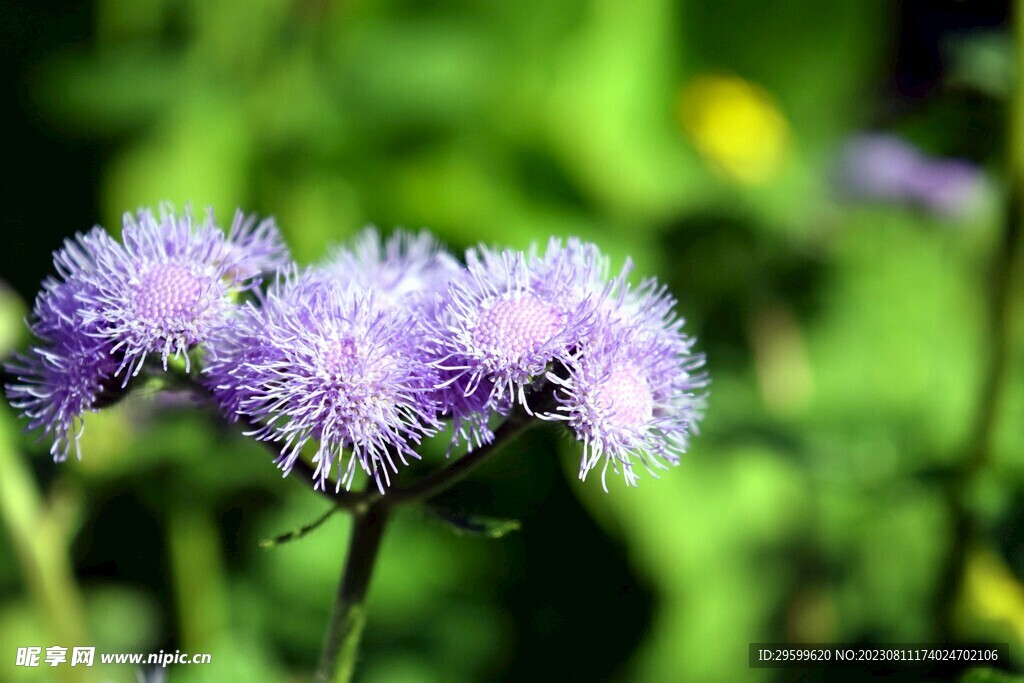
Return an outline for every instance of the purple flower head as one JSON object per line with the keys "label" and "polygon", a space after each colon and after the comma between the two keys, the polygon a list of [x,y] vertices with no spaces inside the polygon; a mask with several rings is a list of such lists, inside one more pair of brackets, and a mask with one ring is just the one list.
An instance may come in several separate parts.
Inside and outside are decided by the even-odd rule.
{"label": "purple flower head", "polygon": [[840,158],[837,181],[839,191],[847,198],[910,203],[942,216],[955,216],[963,213],[987,190],[984,175],[976,165],[966,161],[954,159],[933,159],[897,136],[884,134],[871,134],[855,137],[848,142]]}
{"label": "purple flower head", "polygon": [[638,460],[649,472],[679,463],[679,454],[686,450],[689,434],[695,431],[702,399],[694,391],[706,385],[706,377],[694,374],[703,364],[703,357],[692,354],[693,340],[682,334],[682,321],[675,316],[673,299],[651,279],[633,290],[624,283],[624,273],[615,281],[615,295],[603,299],[598,321],[562,369],[548,373],[548,378],[556,387],[557,409],[541,417],[564,420],[584,447],[580,470],[581,480],[603,460],[602,483],[607,491],[606,474],[609,463],[615,472],[621,471],[628,485],[636,486],[638,477],[633,464]]}
{"label": "purple flower head", "polygon": [[180,216],[163,207],[158,218],[148,211],[140,211],[136,219],[126,216],[122,245],[99,226],[69,240],[53,255],[57,276],[47,278],[36,301],[29,328],[40,341],[7,368],[18,379],[7,386],[9,401],[29,418],[29,429],[39,428],[54,438],[52,450],[56,459],[66,458],[72,438],[77,441],[83,415],[120,396],[131,377],[139,372],[148,353],[161,353],[165,368],[170,355],[184,355],[192,346],[205,340],[215,326],[222,325],[233,306],[231,296],[254,285],[260,270],[280,265],[287,256],[273,222],[237,219],[227,240],[209,215],[201,225],[195,225],[189,210]]}
{"label": "purple flower head", "polygon": [[234,264],[236,271],[230,274],[233,278],[241,281],[253,279],[261,275],[269,275],[287,267],[291,261],[288,249],[273,218],[258,220],[256,215],[246,216],[241,210],[237,210],[226,240],[227,261]]}
{"label": "purple flower head", "polygon": [[433,235],[424,230],[416,234],[399,230],[384,242],[376,229],[371,227],[364,230],[356,236],[352,248],[338,249],[323,269],[342,286],[374,291],[376,304],[383,306],[399,306],[424,310],[433,308],[439,295],[445,291],[450,280],[461,272],[463,266],[442,248]]}
{"label": "purple flower head", "polygon": [[508,250],[494,251],[481,247],[467,253],[467,267],[462,277],[453,279],[432,330],[437,344],[435,365],[446,374],[448,386],[460,380],[464,396],[472,396],[485,386],[490,407],[499,408],[511,401],[526,405],[526,387],[544,375],[550,364],[567,359],[590,323],[593,302],[577,295],[590,273],[585,264]]}
{"label": "purple flower head", "polygon": [[[148,354],[158,353],[166,370],[168,358],[183,356],[188,367],[188,350],[208,338],[212,330],[224,322],[232,306],[231,295],[253,286],[253,260],[240,243],[229,245],[209,212],[203,223],[197,223],[189,210],[179,216],[162,206],[159,217],[144,209],[134,218],[126,213],[121,244],[111,239],[98,240],[86,245],[92,268],[82,268],[82,254],[65,250],[54,257],[64,278],[81,280],[88,287],[78,298],[80,319],[96,330],[91,334],[112,344],[112,351],[122,358],[117,374],[127,369],[123,383],[140,371]],[[256,233],[241,231],[243,240]]]}
{"label": "purple flower head", "polygon": [[841,156],[839,184],[841,192],[856,198],[891,200],[902,200],[913,194],[913,181],[928,162],[920,152],[897,136],[881,134],[857,136],[848,142]]}
{"label": "purple flower head", "polygon": [[[437,382],[432,396],[439,406],[442,416],[452,420],[452,440],[449,446],[448,453],[465,442],[471,450],[493,441],[495,435],[489,424],[492,414],[507,415],[512,404],[509,399],[495,400],[492,396],[493,385],[489,383],[479,383],[474,389],[470,387],[472,376],[460,370],[437,369]],[[436,363],[436,351],[432,355],[428,349],[426,357]]]}
{"label": "purple flower head", "polygon": [[[27,355],[17,354],[5,369],[17,379],[6,387],[8,398],[14,408],[20,411],[29,419],[28,428],[52,437],[51,453],[56,461],[66,460],[73,441],[79,456],[78,441],[82,431],[82,417],[87,412],[94,412],[117,393],[117,382],[112,379],[118,364],[106,343],[88,334],[90,330],[77,319],[77,296],[86,288],[79,282],[61,282],[49,277],[36,300],[30,324],[31,331],[42,343],[31,347]],[[78,242],[67,241],[66,249],[73,250],[89,240],[91,236],[78,236]]]}
{"label": "purple flower head", "polygon": [[987,188],[985,177],[976,165],[966,161],[955,159],[932,161],[916,176],[912,184],[913,196],[918,202],[938,215],[954,218],[965,214],[979,198],[983,196]]}
{"label": "purple flower head", "polygon": [[[400,462],[419,457],[411,446],[437,431],[439,406],[431,399],[436,374],[420,355],[416,334],[410,334],[410,315],[398,309],[375,305],[373,293],[342,287],[319,271],[291,272],[272,286],[259,307],[246,305],[236,322],[222,331],[209,346],[205,381],[225,409],[255,424],[255,437],[283,443],[277,463],[287,474],[307,442],[319,442],[314,457],[318,487],[324,487],[336,460],[339,472],[337,488],[351,485],[357,461],[383,491]],[[353,453],[344,463],[346,448]]]}

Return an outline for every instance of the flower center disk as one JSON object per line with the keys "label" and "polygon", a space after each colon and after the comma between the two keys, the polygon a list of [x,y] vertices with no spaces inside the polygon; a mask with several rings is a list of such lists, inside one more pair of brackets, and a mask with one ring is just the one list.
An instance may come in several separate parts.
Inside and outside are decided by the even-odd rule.
{"label": "flower center disk", "polygon": [[193,319],[197,317],[203,290],[203,282],[188,268],[178,264],[163,264],[150,269],[141,279],[135,290],[133,301],[137,314],[143,318],[158,323],[183,319]]}
{"label": "flower center disk", "polygon": [[654,400],[647,383],[636,371],[628,367],[614,369],[604,384],[600,387],[599,394],[600,399],[607,409],[607,420],[624,427],[636,427],[649,421],[653,416]]}
{"label": "flower center disk", "polygon": [[358,363],[356,346],[354,340],[347,338],[332,340],[326,347],[323,354],[324,367],[334,380],[346,380],[356,371]]}
{"label": "flower center disk", "polygon": [[550,304],[530,295],[522,295],[512,298],[498,300],[482,313],[473,334],[473,342],[489,356],[511,361],[519,360],[535,352],[559,331],[563,323],[559,311]]}

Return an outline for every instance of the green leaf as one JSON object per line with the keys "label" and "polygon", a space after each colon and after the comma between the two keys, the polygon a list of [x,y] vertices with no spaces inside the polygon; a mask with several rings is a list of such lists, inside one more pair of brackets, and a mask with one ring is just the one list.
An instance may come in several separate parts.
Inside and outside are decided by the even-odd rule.
{"label": "green leaf", "polygon": [[963,676],[959,679],[959,683],[1024,683],[1024,676],[1017,675],[989,668],[975,668],[965,672]]}
{"label": "green leaf", "polygon": [[518,519],[492,517],[426,505],[427,510],[433,518],[444,523],[450,529],[460,535],[469,535],[495,539],[500,538],[510,533],[521,529],[521,523]]}

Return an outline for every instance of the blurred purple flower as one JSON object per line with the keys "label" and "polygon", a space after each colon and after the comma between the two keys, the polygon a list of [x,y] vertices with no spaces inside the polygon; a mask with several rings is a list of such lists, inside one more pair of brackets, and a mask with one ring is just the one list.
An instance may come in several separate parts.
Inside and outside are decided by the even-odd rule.
{"label": "blurred purple flower", "polygon": [[840,156],[838,174],[836,180],[838,193],[850,199],[909,203],[920,206],[938,215],[955,216],[963,214],[985,189],[984,175],[978,167],[968,161],[932,159],[899,137],[888,134],[864,134],[849,140]]}
{"label": "blurred purple flower", "polygon": [[965,161],[953,159],[933,161],[924,166],[918,174],[913,185],[913,196],[923,205],[937,214],[952,217],[962,215],[979,197],[984,192],[986,182],[984,176],[977,166]]}
{"label": "blurred purple flower", "polygon": [[438,296],[446,291],[449,281],[462,272],[462,265],[441,247],[433,235],[424,230],[416,234],[398,230],[384,242],[376,228],[367,228],[357,235],[351,248],[336,250],[323,269],[343,287],[350,287],[373,291],[377,305],[412,307],[433,306]]}

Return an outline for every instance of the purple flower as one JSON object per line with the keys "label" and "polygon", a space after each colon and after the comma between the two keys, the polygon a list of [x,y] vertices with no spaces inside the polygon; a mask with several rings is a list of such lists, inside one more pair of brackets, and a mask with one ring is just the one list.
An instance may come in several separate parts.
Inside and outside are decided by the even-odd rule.
{"label": "purple flower", "polygon": [[259,220],[255,214],[246,216],[240,209],[236,211],[225,245],[227,252],[226,261],[235,264],[235,270],[230,276],[240,281],[253,279],[261,275],[269,275],[287,267],[291,262],[290,254],[273,218]]}
{"label": "purple flower", "polygon": [[895,135],[871,134],[856,137],[848,142],[840,158],[837,182],[839,191],[846,197],[891,202],[904,202],[920,206],[938,215],[954,217],[967,211],[986,191],[986,181],[980,169],[972,163],[955,159],[933,159]]}
{"label": "purple flower", "polygon": [[77,443],[83,414],[95,410],[121,395],[130,378],[139,372],[148,353],[160,353],[165,369],[169,356],[185,355],[191,347],[205,340],[214,328],[223,324],[234,305],[230,297],[255,284],[260,271],[282,265],[287,255],[273,222],[256,223],[237,215],[229,237],[225,238],[209,214],[202,225],[194,225],[190,211],[180,216],[163,207],[158,220],[150,211],[140,211],[136,220],[126,215],[122,245],[99,226],[66,242],[53,256],[57,275],[46,280],[36,302],[29,328],[39,341],[24,355],[18,355],[6,369],[18,379],[6,387],[11,404],[29,418],[29,429],[39,429],[54,439],[51,450],[57,460],[66,459],[72,439]]}
{"label": "purple flower", "polygon": [[913,181],[927,162],[919,151],[895,135],[874,134],[856,137],[849,141],[842,154],[840,165],[839,190],[853,197],[889,200],[901,200],[914,195]]}
{"label": "purple flower", "polygon": [[[506,415],[511,405],[509,400],[496,401],[491,395],[492,385],[480,383],[474,388],[470,387],[471,376],[460,370],[437,369],[437,380],[432,397],[441,410],[441,416],[452,420],[452,440],[448,449],[448,454],[463,443],[467,444],[470,450],[492,442],[495,435],[489,424],[492,414]],[[436,350],[431,352],[427,346],[427,358],[436,364],[437,360]]]}
{"label": "purple flower", "polygon": [[693,341],[682,333],[682,322],[674,313],[675,301],[651,279],[635,290],[625,285],[624,272],[614,281],[614,293],[603,299],[598,321],[563,368],[548,373],[548,378],[557,388],[555,397],[559,407],[541,417],[564,420],[583,446],[580,474],[581,480],[603,460],[602,484],[607,491],[606,474],[609,463],[615,472],[621,471],[628,485],[636,486],[638,477],[633,465],[637,460],[654,476],[654,469],[678,464],[680,454],[686,450],[689,435],[695,431],[703,398],[695,392],[707,384],[704,374],[695,374],[703,364],[703,357],[692,353]]}
{"label": "purple flower", "polygon": [[932,161],[921,170],[912,182],[912,195],[921,204],[936,214],[949,217],[955,217],[965,214],[986,191],[986,182],[978,167],[971,163],[956,159]]}
{"label": "purple flower", "polygon": [[462,267],[455,258],[446,252],[432,235],[425,230],[415,234],[398,230],[384,243],[376,228],[367,228],[357,235],[351,248],[338,249],[323,270],[342,286],[374,291],[375,302],[380,306],[433,307],[438,295],[444,293],[450,280],[461,273]]}
{"label": "purple flower", "polygon": [[467,268],[462,277],[453,279],[433,326],[437,367],[446,375],[447,387],[459,381],[463,396],[472,396],[483,389],[490,407],[500,410],[510,402],[517,402],[527,407],[526,388],[544,375],[550,364],[566,360],[590,323],[593,303],[589,298],[579,296],[591,274],[588,264],[548,255],[543,257],[510,250],[494,251],[481,247],[467,253]]}
{"label": "purple flower", "polygon": [[[352,247],[336,250],[321,272],[337,285],[345,289],[372,291],[374,305],[386,308],[397,308],[410,314],[408,335],[414,336],[424,358],[437,359],[438,345],[431,340],[431,328],[435,326],[450,282],[464,274],[464,267],[443,248],[430,232],[411,233],[399,230],[383,243],[377,229],[367,228],[356,237]],[[492,407],[488,390],[479,389],[466,394],[468,379],[461,371],[437,370],[439,386],[431,395],[442,416],[453,420],[453,436],[449,451],[464,442],[477,447],[492,440],[493,434],[488,425]]]}
{"label": "purple flower", "polygon": [[[77,319],[77,295],[83,292],[84,286],[77,282],[60,282],[50,277],[46,282],[35,303],[30,325],[32,332],[44,343],[31,347],[27,355],[17,354],[5,369],[17,379],[5,387],[10,404],[29,418],[28,429],[38,430],[54,439],[50,451],[56,461],[66,460],[73,441],[79,456],[78,441],[82,431],[82,417],[87,412],[95,412],[101,404],[110,400],[117,394],[118,384],[113,378],[118,365],[105,342],[90,335],[91,330]],[[95,231],[87,236],[78,236],[78,242],[67,242],[66,249],[72,252],[83,244],[106,236]]]}
{"label": "purple flower", "polygon": [[[223,323],[233,305],[231,296],[254,285],[255,264],[277,257],[264,250],[271,227],[251,232],[243,226],[233,233],[241,242],[229,243],[209,213],[202,223],[195,222],[190,210],[179,216],[162,206],[159,217],[144,209],[134,218],[126,213],[121,244],[111,239],[90,242],[87,255],[93,267],[81,268],[82,255],[65,250],[54,257],[65,280],[80,280],[88,286],[78,297],[80,320],[95,329],[94,336],[112,343],[112,351],[122,358],[116,374],[126,370],[122,383],[139,373],[149,353],[158,353],[166,370],[169,357],[183,357],[188,369],[188,350],[208,338],[212,330]],[[259,248],[254,255],[245,248]]]}
{"label": "purple flower", "polygon": [[[408,457],[419,458],[411,446],[437,431],[439,407],[431,398],[436,374],[421,356],[409,313],[375,304],[373,292],[341,287],[320,271],[293,272],[271,286],[260,307],[248,305],[234,324],[224,329],[209,346],[205,380],[224,409],[255,424],[255,437],[283,443],[277,463],[287,474],[309,441],[318,441],[315,456],[317,487],[324,487],[336,460],[339,472],[337,488],[351,486],[357,461],[383,492],[397,468],[396,459],[405,465]],[[353,452],[345,463],[344,449]]]}

